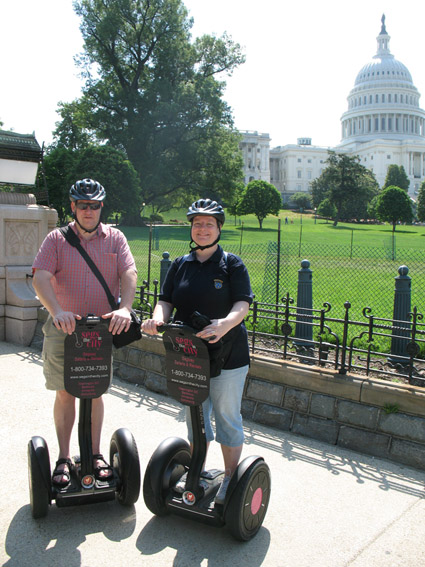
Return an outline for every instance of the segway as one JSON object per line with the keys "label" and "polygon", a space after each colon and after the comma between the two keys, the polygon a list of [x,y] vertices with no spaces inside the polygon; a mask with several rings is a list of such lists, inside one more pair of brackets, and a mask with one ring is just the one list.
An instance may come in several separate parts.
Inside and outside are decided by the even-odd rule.
{"label": "segway", "polygon": [[[238,466],[229,484],[223,505],[215,504],[214,499],[225,473],[217,469],[202,471],[207,449],[202,404],[209,395],[210,379],[210,366],[209,353],[205,341],[197,337],[193,328],[180,324],[170,324],[158,327],[159,332],[164,332],[163,339],[166,352],[166,370],[168,390],[172,397],[183,404],[189,406],[193,431],[193,441],[192,454],[189,444],[181,438],[171,437],[164,440],[154,452],[146,468],[143,485],[143,493],[145,504],[154,515],[162,516],[172,513],[213,526],[226,526],[235,538],[241,541],[247,541],[254,537],[262,525],[267,509],[270,496],[271,481],[269,468],[261,456],[252,456],[245,458]],[[187,478],[184,491],[179,491],[176,484],[186,472]]]}
{"label": "segway", "polygon": [[28,445],[29,487],[32,516],[38,518],[46,516],[51,503],[54,499],[58,507],[101,502],[116,499],[123,505],[130,506],[137,501],[140,490],[140,465],[137,447],[134,438],[128,429],[120,428],[113,433],[110,443],[110,462],[113,475],[100,481],[95,475],[93,465],[91,426],[92,399],[100,397],[109,388],[112,359],[112,336],[108,329],[109,322],[92,316],[76,321],[76,328],[74,334],[66,336],[64,349],[65,361],[64,367],[65,389],[71,394],[80,399],[78,433],[80,455],[73,458],[75,464],[71,469],[70,482],[62,489],[52,482],[48,447],[45,440],[39,436],[32,437]]}

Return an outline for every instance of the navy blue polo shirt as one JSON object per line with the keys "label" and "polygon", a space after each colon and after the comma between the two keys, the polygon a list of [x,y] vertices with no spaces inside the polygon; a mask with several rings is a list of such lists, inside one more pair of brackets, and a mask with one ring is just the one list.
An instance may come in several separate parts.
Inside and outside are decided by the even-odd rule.
{"label": "navy blue polo shirt", "polygon": [[[170,267],[159,295],[159,299],[171,304],[176,310],[174,320],[190,325],[192,312],[197,311],[211,319],[225,318],[236,301],[246,301],[251,305],[253,298],[248,272],[240,257],[230,253],[224,254],[223,250],[219,245],[217,251],[205,262],[199,262],[194,251],[187,255],[174,260]],[[223,338],[224,343],[231,341],[232,345],[231,351],[224,365],[224,369],[233,369],[249,364],[249,351],[246,327],[243,322],[227,333]]]}

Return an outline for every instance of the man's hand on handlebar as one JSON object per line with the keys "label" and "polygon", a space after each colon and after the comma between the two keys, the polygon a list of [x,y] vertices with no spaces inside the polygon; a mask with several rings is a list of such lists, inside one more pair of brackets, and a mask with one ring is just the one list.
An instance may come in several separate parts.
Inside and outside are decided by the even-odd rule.
{"label": "man's hand on handlebar", "polygon": [[102,315],[102,319],[111,319],[108,330],[114,335],[124,332],[128,331],[131,323],[131,318],[130,311],[125,307],[124,307]]}
{"label": "man's hand on handlebar", "polygon": [[72,312],[62,311],[56,314],[53,318],[53,323],[58,330],[62,330],[64,333],[71,334],[75,331],[75,320],[81,320],[81,316]]}

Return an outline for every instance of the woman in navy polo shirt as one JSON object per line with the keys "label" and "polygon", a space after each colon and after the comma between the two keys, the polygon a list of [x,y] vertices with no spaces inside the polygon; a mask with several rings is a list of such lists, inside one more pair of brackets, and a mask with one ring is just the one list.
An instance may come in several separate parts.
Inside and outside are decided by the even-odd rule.
{"label": "woman in navy polo shirt", "polygon": [[[225,476],[215,499],[216,503],[223,504],[230,479],[238,464],[241,455],[244,438],[240,409],[245,379],[249,368],[249,351],[246,328],[243,322],[253,298],[248,272],[241,259],[236,255],[224,252],[218,243],[225,218],[223,208],[211,199],[199,199],[188,209],[187,217],[191,223],[191,254],[175,259],[168,272],[151,319],[143,321],[142,330],[149,334],[157,334],[157,327],[168,321],[175,308],[174,319],[192,326],[192,315],[195,310],[208,317],[212,322],[196,335],[207,340],[212,353],[216,344],[222,339],[220,367],[214,372],[212,367],[212,377],[216,374],[210,384],[210,395],[203,405],[207,443],[215,439],[211,423],[211,413],[214,408],[216,427],[216,439],[221,445],[224,460]],[[190,412],[187,412],[189,438],[191,442]],[[180,482],[183,492],[185,481],[184,477]]]}

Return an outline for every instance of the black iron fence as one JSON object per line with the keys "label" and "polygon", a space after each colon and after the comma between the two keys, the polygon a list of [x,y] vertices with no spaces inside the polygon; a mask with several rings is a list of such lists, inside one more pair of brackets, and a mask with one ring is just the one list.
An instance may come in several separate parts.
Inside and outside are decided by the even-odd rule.
{"label": "black iron fence", "polygon": [[[320,309],[308,308],[296,303],[288,292],[281,302],[275,303],[254,301],[246,321],[249,335],[251,354],[261,354],[286,360],[293,360],[301,363],[333,368],[341,374],[350,372],[376,376],[388,380],[389,384],[404,383],[421,386],[425,386],[425,327],[422,314],[415,308],[407,314],[406,320],[399,320],[374,316],[370,307],[364,307],[361,318],[351,319],[352,305],[348,302],[343,303],[343,317],[335,316],[330,303],[324,303]],[[150,318],[158,300],[159,290],[159,280],[154,280],[149,288],[147,281],[139,289],[139,311],[143,319]]]}
{"label": "black iron fence", "polygon": [[[368,375],[373,374],[390,380],[425,386],[425,333],[422,314],[425,310],[425,255],[422,250],[410,249],[396,250],[394,237],[389,247],[357,246],[334,245],[281,242],[279,230],[276,241],[248,245],[228,243],[222,238],[222,245],[228,251],[241,255],[248,269],[255,298],[247,321],[252,353],[260,353],[334,368],[341,373],[358,372]],[[188,252],[188,242],[179,240],[165,241],[160,239],[160,231],[151,227],[147,241],[128,238],[139,272],[145,276],[139,295],[141,316],[150,317],[158,299],[160,283],[164,278],[172,259]],[[400,260],[409,266],[400,266]]]}

